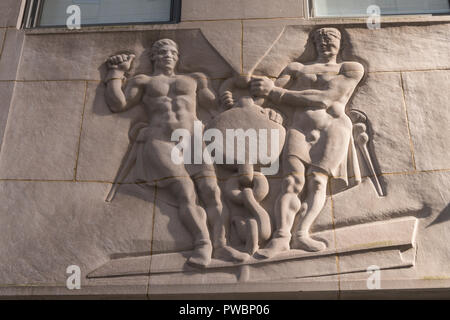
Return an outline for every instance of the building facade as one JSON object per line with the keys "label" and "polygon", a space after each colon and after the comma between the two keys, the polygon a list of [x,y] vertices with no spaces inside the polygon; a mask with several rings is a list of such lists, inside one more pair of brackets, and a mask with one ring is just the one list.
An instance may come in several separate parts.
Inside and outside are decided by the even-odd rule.
{"label": "building facade", "polygon": [[[162,3],[152,20],[135,10],[123,16],[133,1],[105,16],[81,9],[78,29],[76,11],[61,11],[49,1],[44,5],[32,1],[2,0],[0,4],[0,235],[0,296],[42,296],[259,298],[447,297],[450,289],[450,129],[450,17],[446,1],[434,1],[434,7],[381,8],[381,19],[365,5],[355,9],[349,1],[342,1],[342,6],[327,7],[326,1],[271,0],[186,0]],[[213,164],[208,164],[203,153],[212,136],[225,138],[228,129],[251,140],[254,129],[257,146],[270,139],[271,161],[235,161],[228,148],[216,144]],[[173,160],[173,151],[181,148],[173,138],[177,129],[199,137],[200,158],[190,163],[183,144],[182,163]],[[232,158],[230,164],[217,161],[219,153]],[[251,149],[244,145],[245,154],[251,157]]]}

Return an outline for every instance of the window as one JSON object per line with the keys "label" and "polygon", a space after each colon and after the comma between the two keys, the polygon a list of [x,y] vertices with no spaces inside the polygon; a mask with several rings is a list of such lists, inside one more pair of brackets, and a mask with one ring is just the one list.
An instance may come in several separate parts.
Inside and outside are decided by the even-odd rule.
{"label": "window", "polygon": [[363,16],[367,16],[367,8],[371,5],[378,5],[381,10],[381,15],[412,14],[446,14],[450,13],[450,0],[312,0],[312,7],[313,15],[317,17],[340,17]]}
{"label": "window", "polygon": [[28,28],[33,27],[45,27],[66,26],[66,23],[71,13],[66,13],[69,7],[76,4],[80,9],[80,26],[131,24],[160,23],[169,23],[178,22],[180,17],[181,0],[27,0],[24,22],[24,27]]}

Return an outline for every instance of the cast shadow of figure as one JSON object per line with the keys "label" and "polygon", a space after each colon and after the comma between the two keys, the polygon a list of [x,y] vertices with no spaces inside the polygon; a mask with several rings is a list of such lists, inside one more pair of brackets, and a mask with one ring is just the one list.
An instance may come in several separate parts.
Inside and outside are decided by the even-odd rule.
{"label": "cast shadow of figure", "polygon": [[[378,160],[376,149],[373,143],[374,139],[374,134],[373,127],[371,123],[370,116],[368,116],[362,111],[355,109],[351,109],[348,107],[353,106],[353,102],[359,91],[367,82],[368,74],[366,71],[363,77],[347,105],[346,113],[350,114],[352,110],[362,113],[365,117],[366,133],[368,136],[368,140],[366,146],[371,159],[371,164],[373,169],[368,167],[369,165],[367,161],[362,161],[362,166],[363,176],[368,176],[373,181],[374,185],[379,184],[377,191],[378,196],[382,197],[387,195],[387,186],[384,177],[380,175],[381,171],[381,167]],[[350,40],[350,36],[346,29],[352,26],[346,26],[348,27],[339,29],[343,37],[341,59],[349,61],[356,61],[361,64],[362,64],[365,70],[369,70],[370,66],[370,62],[354,54],[353,44]],[[358,149],[358,154],[361,158],[366,156]],[[376,174],[378,182],[374,179]]]}
{"label": "cast shadow of figure", "polygon": [[439,214],[436,218],[436,219],[431,222],[427,227],[427,228],[432,226],[435,225],[445,223],[449,221],[450,221],[450,202]]}

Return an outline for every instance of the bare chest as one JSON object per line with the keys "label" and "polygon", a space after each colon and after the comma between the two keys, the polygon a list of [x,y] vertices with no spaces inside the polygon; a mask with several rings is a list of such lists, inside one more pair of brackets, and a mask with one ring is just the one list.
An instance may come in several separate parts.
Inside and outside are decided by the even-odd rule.
{"label": "bare chest", "polygon": [[292,88],[297,88],[302,90],[311,89],[324,89],[328,88],[330,83],[334,80],[339,77],[339,68],[305,68],[305,70],[298,72],[292,84]]}
{"label": "bare chest", "polygon": [[145,94],[147,97],[154,98],[164,97],[175,98],[181,96],[193,96],[196,94],[197,84],[195,80],[189,77],[183,76],[177,76],[175,77],[156,77],[152,78],[146,86],[145,90]]}

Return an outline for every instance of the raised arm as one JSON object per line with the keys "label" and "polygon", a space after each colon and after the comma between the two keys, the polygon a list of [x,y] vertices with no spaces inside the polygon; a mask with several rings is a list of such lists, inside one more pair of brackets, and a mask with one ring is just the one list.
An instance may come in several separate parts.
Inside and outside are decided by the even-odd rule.
{"label": "raised arm", "polygon": [[[131,64],[135,57],[133,54],[121,54],[110,57],[107,61],[108,73],[105,81],[106,85],[105,98],[108,106],[112,112],[121,112],[127,110],[141,102],[143,92],[144,84],[146,76],[140,75],[127,80],[125,77],[125,73],[131,68]],[[127,82],[123,83],[124,80]]]}
{"label": "raised arm", "polygon": [[218,104],[217,97],[213,89],[209,80],[205,74],[201,73],[195,73],[191,75],[197,82],[197,99],[199,106],[203,108],[209,112],[213,117],[219,112],[219,108]]}

